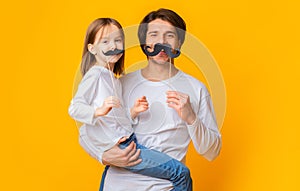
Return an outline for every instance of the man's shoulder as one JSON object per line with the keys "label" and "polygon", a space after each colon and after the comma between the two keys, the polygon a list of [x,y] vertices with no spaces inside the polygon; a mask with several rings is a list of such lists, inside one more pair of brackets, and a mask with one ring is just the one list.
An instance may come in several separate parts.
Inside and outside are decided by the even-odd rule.
{"label": "man's shoulder", "polygon": [[122,83],[125,82],[135,80],[139,77],[138,76],[139,70],[132,72],[125,75],[120,78],[120,80]]}
{"label": "man's shoulder", "polygon": [[180,70],[180,71],[182,74],[181,76],[190,83],[195,86],[199,86],[199,87],[207,89],[206,88],[206,87],[203,82],[192,76],[191,75],[184,72]]}

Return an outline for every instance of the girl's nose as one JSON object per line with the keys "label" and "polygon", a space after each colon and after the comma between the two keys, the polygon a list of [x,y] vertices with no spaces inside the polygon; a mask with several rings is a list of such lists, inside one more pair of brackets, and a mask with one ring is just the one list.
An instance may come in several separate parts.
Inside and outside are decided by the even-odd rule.
{"label": "girl's nose", "polygon": [[115,50],[116,48],[117,47],[115,42],[112,42],[110,45],[110,50]]}

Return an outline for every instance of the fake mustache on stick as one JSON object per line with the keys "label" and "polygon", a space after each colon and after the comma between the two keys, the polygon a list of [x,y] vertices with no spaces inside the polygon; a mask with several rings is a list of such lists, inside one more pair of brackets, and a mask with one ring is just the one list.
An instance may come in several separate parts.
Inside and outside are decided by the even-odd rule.
{"label": "fake mustache on stick", "polygon": [[175,58],[179,56],[180,54],[180,50],[178,49],[172,49],[170,45],[168,44],[164,44],[158,43],[154,45],[154,50],[151,52],[148,51],[148,49],[152,47],[148,46],[145,46],[144,50],[143,48],[144,53],[148,56],[154,56],[158,54],[163,50],[170,58]]}
{"label": "fake mustache on stick", "polygon": [[110,50],[106,52],[104,52],[102,51],[105,56],[117,55],[120,54],[124,53],[124,50],[118,49],[114,49],[116,50]]}

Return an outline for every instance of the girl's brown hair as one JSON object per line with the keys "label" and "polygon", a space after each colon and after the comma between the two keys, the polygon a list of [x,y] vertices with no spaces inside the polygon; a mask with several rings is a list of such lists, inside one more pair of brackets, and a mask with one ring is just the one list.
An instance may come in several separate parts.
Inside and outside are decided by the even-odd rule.
{"label": "girl's brown hair", "polygon": [[[87,30],[85,38],[81,64],[81,72],[83,77],[89,69],[94,65],[95,65],[96,61],[95,55],[89,52],[88,48],[88,44],[93,44],[95,41],[96,35],[101,28],[111,25],[115,25],[116,26],[120,29],[123,40],[124,38],[124,32],[120,23],[114,19],[110,18],[99,18],[95,20],[89,25],[89,26]],[[123,53],[122,57],[116,62],[113,71],[116,75],[120,75],[123,73],[124,67],[124,61],[125,53]],[[123,42],[124,43],[124,39]],[[124,48],[124,44],[123,45]]]}

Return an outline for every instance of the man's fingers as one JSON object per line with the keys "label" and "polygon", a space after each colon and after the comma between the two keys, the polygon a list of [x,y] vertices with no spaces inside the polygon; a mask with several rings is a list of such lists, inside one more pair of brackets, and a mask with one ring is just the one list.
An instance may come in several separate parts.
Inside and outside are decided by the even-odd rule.
{"label": "man's fingers", "polygon": [[139,149],[138,148],[132,157],[131,156],[127,165],[128,166],[133,166],[138,164],[143,160],[139,158],[139,157],[141,150]]}
{"label": "man's fingers", "polygon": [[130,159],[136,152],[136,144],[133,142],[132,141],[128,147],[131,145],[134,145],[130,147],[131,149],[130,151],[129,149],[129,153],[128,151],[127,156],[129,159],[130,161]]}
{"label": "man's fingers", "polygon": [[178,93],[180,92],[175,91],[168,91],[166,92],[167,96],[174,96],[172,97],[176,96],[175,97],[180,94]]}
{"label": "man's fingers", "polygon": [[168,91],[166,92],[167,96],[167,97],[181,99],[187,99],[189,96],[186,94],[176,91]]}
{"label": "man's fingers", "polygon": [[134,166],[142,162],[142,159],[139,159],[135,161],[128,164],[127,166]]}
{"label": "man's fingers", "polygon": [[125,160],[127,161],[125,165],[124,163],[124,166],[133,166],[141,162],[141,159],[139,159],[140,151],[140,149],[136,149],[136,144],[133,142],[132,142],[122,151],[124,151],[124,155],[127,159]]}
{"label": "man's fingers", "polygon": [[120,140],[118,142],[119,144],[125,141],[126,141],[127,138],[125,137],[124,137],[120,138]]}
{"label": "man's fingers", "polygon": [[168,98],[167,101],[167,103],[171,104],[175,104],[179,105],[180,104],[180,100],[173,98]]}
{"label": "man's fingers", "polygon": [[132,141],[124,150],[123,148],[124,154],[124,156],[128,156],[129,157],[133,155],[136,149],[136,146],[134,142]]}

